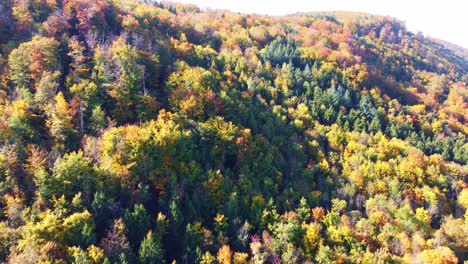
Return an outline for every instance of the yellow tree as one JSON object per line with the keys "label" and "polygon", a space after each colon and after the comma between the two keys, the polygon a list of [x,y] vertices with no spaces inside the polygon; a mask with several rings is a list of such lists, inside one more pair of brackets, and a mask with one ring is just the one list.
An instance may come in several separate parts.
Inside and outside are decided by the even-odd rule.
{"label": "yellow tree", "polygon": [[230,245],[223,245],[219,250],[217,254],[217,259],[219,264],[231,264],[232,262],[232,252],[229,246]]}
{"label": "yellow tree", "polygon": [[50,135],[55,139],[55,143],[62,144],[71,136],[77,133],[73,125],[73,112],[63,95],[60,91],[55,98],[55,104],[51,106],[48,112],[48,118],[46,124],[49,129]]}

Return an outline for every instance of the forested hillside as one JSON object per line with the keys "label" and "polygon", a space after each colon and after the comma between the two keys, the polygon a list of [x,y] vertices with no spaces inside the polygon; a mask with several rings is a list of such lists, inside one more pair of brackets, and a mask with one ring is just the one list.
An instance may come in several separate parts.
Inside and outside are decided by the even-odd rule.
{"label": "forested hillside", "polygon": [[468,62],[460,48],[456,54],[441,43],[408,31],[403,23],[392,18],[345,12],[303,13],[279,18],[222,11],[201,11],[196,6],[132,0],[0,0],[0,263],[211,263],[228,264],[265,263],[457,263],[468,259]]}

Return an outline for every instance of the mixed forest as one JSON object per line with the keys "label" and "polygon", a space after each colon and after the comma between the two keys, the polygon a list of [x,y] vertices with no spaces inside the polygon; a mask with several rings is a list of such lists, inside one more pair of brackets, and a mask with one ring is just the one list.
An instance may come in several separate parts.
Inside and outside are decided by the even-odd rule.
{"label": "mixed forest", "polygon": [[242,14],[217,10],[200,10],[197,6],[138,0],[1,0],[0,5],[0,263],[127,263],[131,264],[170,263],[238,264],[279,263],[458,263],[468,259],[468,59],[435,40],[407,30],[404,23],[392,18],[359,13],[341,12],[300,13],[281,17]]}

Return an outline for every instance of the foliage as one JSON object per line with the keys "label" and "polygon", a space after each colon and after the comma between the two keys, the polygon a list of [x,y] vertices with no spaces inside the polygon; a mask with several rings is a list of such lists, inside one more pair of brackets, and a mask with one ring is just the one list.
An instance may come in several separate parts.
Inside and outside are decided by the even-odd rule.
{"label": "foliage", "polygon": [[403,23],[391,18],[347,12],[303,13],[279,18],[200,9],[192,5],[132,0],[32,0],[0,2],[0,262],[15,263],[330,263],[456,263],[464,260],[468,251],[468,176],[467,105],[468,61],[430,39],[408,31]]}

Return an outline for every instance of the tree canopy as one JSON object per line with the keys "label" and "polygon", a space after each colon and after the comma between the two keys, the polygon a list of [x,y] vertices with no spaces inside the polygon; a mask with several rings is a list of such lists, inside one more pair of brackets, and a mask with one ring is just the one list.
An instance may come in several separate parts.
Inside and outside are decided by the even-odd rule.
{"label": "tree canopy", "polygon": [[11,263],[341,263],[457,263],[468,259],[468,204],[468,61],[434,40],[408,31],[403,23],[392,18],[351,12],[304,13],[281,17],[274,17],[201,9],[193,5],[133,0],[6,0],[0,2],[0,262]]}

